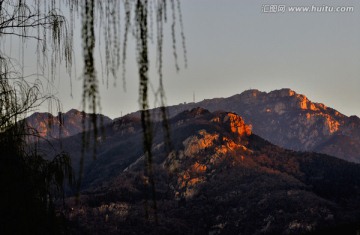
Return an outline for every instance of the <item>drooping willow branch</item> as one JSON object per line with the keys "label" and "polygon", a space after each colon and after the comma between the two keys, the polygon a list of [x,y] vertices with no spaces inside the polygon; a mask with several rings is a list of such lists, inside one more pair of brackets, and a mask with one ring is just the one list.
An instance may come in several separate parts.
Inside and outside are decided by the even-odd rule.
{"label": "drooping willow branch", "polygon": [[[84,111],[88,110],[93,113],[92,118],[92,127],[86,127],[92,129],[93,147],[93,154],[96,155],[96,141],[98,133],[98,123],[95,115],[100,109],[99,79],[97,73],[97,63],[94,53],[96,45],[103,46],[105,58],[105,74],[108,82],[108,77],[112,76],[115,80],[121,73],[125,89],[126,60],[128,60],[128,53],[129,40],[134,39],[136,46],[135,55],[138,65],[139,99],[144,137],[144,148],[147,160],[146,173],[154,191],[155,187],[152,174],[152,157],[151,152],[153,131],[151,125],[151,118],[149,110],[149,82],[150,40],[153,34],[153,22],[155,22],[156,30],[156,51],[157,71],[159,79],[159,85],[158,92],[154,95],[159,97],[166,143],[170,147],[170,132],[167,120],[163,68],[163,56],[164,26],[167,21],[171,21],[171,39],[176,70],[179,70],[177,46],[177,29],[180,28],[180,33],[184,55],[185,67],[187,63],[184,32],[179,0],[67,0],[28,0],[0,0],[0,40],[7,35],[17,36],[27,40],[36,39],[37,65],[40,72],[44,73],[50,67],[51,81],[54,81],[58,66],[64,61],[70,76],[74,59],[73,42],[75,22],[80,15],[81,19],[81,31],[83,59],[84,64],[82,76],[83,80],[82,103]],[[61,13],[65,6],[68,10],[62,12],[69,12],[70,23]],[[91,138],[87,136],[83,137],[84,149]],[[155,203],[155,190],[152,197]],[[99,27],[99,34],[94,32]],[[79,174],[81,180],[82,166]],[[80,165],[84,164],[82,157]],[[85,120],[83,126],[85,131]],[[94,43],[99,40],[99,44]]]}
{"label": "drooping willow branch", "polygon": [[[144,134],[143,141],[146,160],[145,163],[145,176],[148,177],[148,180],[151,187],[151,192],[153,204],[153,208],[155,213],[155,219],[157,223],[157,218],[156,209],[157,209],[155,189],[155,184],[152,166],[152,128],[149,107],[148,94],[149,72],[148,44],[148,31],[147,22],[148,12],[147,6],[148,2],[146,0],[144,1],[138,0],[136,4],[136,21],[139,22],[136,29],[137,44],[138,58],[138,64],[139,68],[138,71],[140,83],[139,90],[139,100],[141,108],[141,121]],[[148,218],[148,211],[146,205],[146,215]],[[148,185],[146,187],[148,190]],[[146,196],[148,194],[146,191]]]}

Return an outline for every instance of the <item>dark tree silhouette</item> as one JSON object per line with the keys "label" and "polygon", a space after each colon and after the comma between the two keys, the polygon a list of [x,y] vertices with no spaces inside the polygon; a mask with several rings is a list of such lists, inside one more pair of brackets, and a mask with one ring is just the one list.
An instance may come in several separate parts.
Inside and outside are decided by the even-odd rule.
{"label": "dark tree silhouette", "polygon": [[[38,73],[43,75],[46,82],[52,82],[56,77],[56,72],[60,64],[64,63],[70,76],[74,53],[73,49],[74,23],[80,14],[82,25],[81,34],[84,66],[83,73],[83,109],[93,113],[94,155],[96,151],[97,122],[95,113],[101,108],[96,64],[94,54],[97,40],[105,42],[106,80],[111,76],[116,80],[121,70],[124,88],[128,41],[131,35],[136,44],[135,55],[137,59],[139,82],[139,100],[144,138],[144,148],[146,159],[145,175],[149,178],[149,187],[156,210],[155,187],[152,170],[152,131],[149,107],[149,40],[152,36],[153,25],[156,21],[156,50],[157,70],[160,84],[158,90],[154,95],[160,97],[166,139],[170,147],[169,132],[165,107],[165,94],[163,84],[162,63],[163,51],[164,23],[171,22],[171,33],[175,66],[179,70],[175,29],[176,22],[180,23],[182,44],[186,63],[185,37],[182,28],[182,19],[179,0],[161,1],[139,0],[80,0],[0,0],[0,41],[4,42],[18,37],[23,43],[30,40],[35,41]],[[62,192],[65,177],[72,182],[72,175],[70,159],[65,153],[58,154],[52,161],[47,161],[35,151],[31,152],[26,147],[26,136],[36,134],[21,121],[27,113],[31,112],[44,102],[57,100],[44,87],[44,81],[39,79],[34,83],[27,80],[24,72],[24,48],[20,48],[21,55],[20,62],[13,59],[0,50],[0,149],[1,159],[4,163],[0,168],[1,180],[6,184],[5,191],[0,193],[4,198],[1,211],[3,219],[9,212],[11,216],[0,226],[0,232],[5,232],[17,223],[23,223],[22,230],[38,233],[53,233],[56,219],[53,208],[53,201],[58,192]],[[39,214],[39,223],[34,223],[27,217],[35,214]],[[101,25],[102,37],[96,34],[95,29]],[[23,205],[28,209],[26,215],[20,212]],[[84,147],[91,138],[84,135]],[[44,76],[46,69],[50,71],[50,79]],[[69,20],[65,17],[62,11],[69,12]],[[81,182],[82,170],[80,170],[79,182]],[[167,13],[172,14],[169,21]],[[43,231],[39,228],[45,224]],[[22,205],[17,205],[20,200]]]}

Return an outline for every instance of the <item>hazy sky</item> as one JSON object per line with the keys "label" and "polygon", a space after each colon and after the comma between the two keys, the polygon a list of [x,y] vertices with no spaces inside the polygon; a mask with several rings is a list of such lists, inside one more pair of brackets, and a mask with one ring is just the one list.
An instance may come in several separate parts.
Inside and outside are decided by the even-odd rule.
{"label": "hazy sky", "polygon": [[[307,96],[311,101],[323,103],[347,115],[360,115],[360,24],[360,1],[333,1],[279,0],[275,1],[267,0],[181,0],[187,49],[188,68],[184,70],[180,45],[178,45],[181,71],[176,73],[172,54],[170,32],[166,34],[164,75],[167,101],[168,105],[193,101],[193,91],[197,101],[210,98],[232,96],[251,88],[266,91],[283,88],[290,88]],[[129,56],[127,70],[127,92],[123,91],[120,77],[117,81],[117,86],[108,88],[102,86],[101,100],[103,113],[113,118],[138,109],[138,81],[134,56]],[[73,78],[73,98],[70,98],[69,84],[66,74],[61,74],[64,78],[57,82],[58,94],[63,103],[63,110],[66,111],[71,108],[81,108],[81,81]],[[289,12],[291,6],[310,7],[330,7],[349,6],[353,7],[353,12]],[[77,74],[81,72],[81,44],[77,41]],[[157,85],[156,72],[151,71],[152,85],[156,90]],[[268,13],[276,5],[278,12],[285,5],[284,12]],[[131,44],[127,54],[134,54]],[[156,63],[153,58],[150,63]]]}

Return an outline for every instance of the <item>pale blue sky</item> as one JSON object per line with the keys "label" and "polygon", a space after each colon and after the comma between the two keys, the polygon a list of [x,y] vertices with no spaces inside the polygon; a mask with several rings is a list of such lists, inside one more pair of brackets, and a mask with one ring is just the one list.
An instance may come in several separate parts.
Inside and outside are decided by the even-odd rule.
{"label": "pale blue sky", "polygon": [[[360,3],[356,1],[333,1],[279,0],[275,1],[267,0],[181,0],[187,48],[188,68],[184,70],[180,45],[178,45],[181,71],[176,73],[171,49],[170,32],[166,34],[164,74],[167,102],[170,105],[186,102],[192,102],[194,90],[197,101],[218,97],[228,97],[251,88],[263,91],[285,88],[290,88],[307,96],[311,101],[323,103],[347,115],[360,115],[360,25]],[[122,91],[120,78],[117,87],[103,88],[101,96],[103,113],[113,118],[137,110],[138,81],[134,56],[129,56],[127,70],[127,92]],[[354,6],[354,11],[350,13],[321,12],[303,13],[287,12],[281,13],[262,13],[262,6],[273,4],[292,6]],[[59,97],[63,103],[63,110],[66,111],[71,108],[80,108],[81,81],[74,79],[73,84],[74,97],[70,98],[68,79],[62,79],[57,84]],[[77,72],[79,76],[81,69],[81,48],[79,42],[76,46],[78,53]],[[151,73],[153,87],[157,86],[156,72]],[[129,45],[128,54],[134,54],[133,45]],[[154,58],[151,62],[156,63]]]}

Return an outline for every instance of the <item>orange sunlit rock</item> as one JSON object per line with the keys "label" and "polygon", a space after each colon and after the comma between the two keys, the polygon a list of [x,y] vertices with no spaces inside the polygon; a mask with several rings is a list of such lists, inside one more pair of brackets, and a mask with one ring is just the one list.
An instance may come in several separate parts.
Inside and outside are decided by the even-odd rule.
{"label": "orange sunlit rock", "polygon": [[319,110],[316,106],[315,104],[311,103],[309,109],[313,111],[318,111]]}
{"label": "orange sunlit rock", "polygon": [[305,98],[300,100],[299,103],[300,108],[304,110],[306,110],[308,108],[307,105],[307,99],[305,96]]}
{"label": "orange sunlit rock", "polygon": [[206,172],[207,167],[206,166],[206,165],[201,164],[197,162],[192,166],[192,170],[197,173],[202,173]]}
{"label": "orange sunlit rock", "polygon": [[241,117],[237,115],[232,113],[228,113],[226,117],[225,115],[224,122],[225,123],[229,122],[231,132],[239,134],[239,136],[247,136],[251,135],[251,126],[247,125],[246,125]]}
{"label": "orange sunlit rock", "polygon": [[222,145],[216,148],[216,152],[219,154],[225,154],[230,150],[224,145]]}
{"label": "orange sunlit rock", "polygon": [[189,186],[193,186],[197,184],[201,181],[200,178],[193,178],[189,180],[188,185]]}
{"label": "orange sunlit rock", "polygon": [[327,106],[321,103],[317,103],[317,106],[324,110],[328,109],[327,108]]}
{"label": "orange sunlit rock", "polygon": [[199,131],[199,133],[201,136],[200,138],[195,136],[190,137],[183,142],[185,148],[184,152],[186,156],[191,156],[206,148],[213,146],[213,142],[218,139],[219,135],[217,134],[210,134],[203,130]]}
{"label": "orange sunlit rock", "polygon": [[330,134],[331,134],[339,130],[340,123],[335,120],[333,120],[330,116],[326,116],[325,122],[326,126],[327,127]]}

